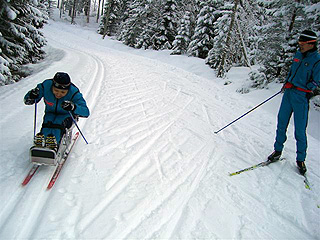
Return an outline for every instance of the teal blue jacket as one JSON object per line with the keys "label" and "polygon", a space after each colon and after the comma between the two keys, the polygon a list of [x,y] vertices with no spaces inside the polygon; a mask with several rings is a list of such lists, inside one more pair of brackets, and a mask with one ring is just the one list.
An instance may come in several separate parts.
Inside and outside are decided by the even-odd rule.
{"label": "teal blue jacket", "polygon": [[[73,115],[76,115],[80,117],[89,117],[90,113],[85,100],[77,87],[72,83],[69,89],[67,95],[59,99],[56,98],[52,91],[52,86],[53,82],[51,78],[43,82],[38,84],[37,86],[39,89],[39,97],[34,101],[38,103],[43,97],[45,105],[45,114],[43,118],[43,126],[41,131],[46,137],[50,133],[56,136],[58,143],[60,140],[60,133],[59,133],[53,129],[49,129],[44,126],[49,123],[56,125],[61,125],[65,119],[70,118],[69,112],[63,109],[61,105],[63,101],[72,101],[76,106],[74,111],[72,111]],[[27,103],[29,99],[30,91],[24,96],[25,103]]]}
{"label": "teal blue jacket", "polygon": [[309,51],[304,54],[299,51],[295,54],[291,68],[286,81],[292,83],[294,86],[302,88],[306,90],[314,90],[320,83],[320,54],[316,51]]}

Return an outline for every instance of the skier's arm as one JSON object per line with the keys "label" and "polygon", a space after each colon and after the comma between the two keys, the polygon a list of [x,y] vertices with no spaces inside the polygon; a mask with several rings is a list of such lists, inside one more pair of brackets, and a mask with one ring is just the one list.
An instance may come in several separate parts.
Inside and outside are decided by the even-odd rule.
{"label": "skier's arm", "polygon": [[43,96],[43,88],[42,84],[38,84],[37,87],[31,90],[25,95],[24,99],[24,103],[27,105],[31,105],[40,101]]}
{"label": "skier's arm", "polygon": [[318,61],[314,66],[313,68],[312,79],[307,85],[307,88],[313,91],[314,90],[318,87],[320,86],[320,61]]}
{"label": "skier's arm", "polygon": [[90,112],[88,108],[85,100],[80,92],[79,91],[73,99],[72,102],[74,103],[75,107],[74,111],[72,112],[76,115],[87,118],[90,114]]}

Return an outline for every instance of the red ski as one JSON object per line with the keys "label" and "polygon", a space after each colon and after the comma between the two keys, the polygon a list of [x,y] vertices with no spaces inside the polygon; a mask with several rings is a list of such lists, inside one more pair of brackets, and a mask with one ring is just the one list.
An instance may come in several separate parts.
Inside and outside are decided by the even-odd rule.
{"label": "red ski", "polygon": [[38,169],[39,169],[40,165],[33,165],[33,166],[22,183],[22,187],[23,186],[27,185]]}
{"label": "red ski", "polygon": [[63,167],[63,166],[67,159],[69,155],[69,154],[74,146],[79,136],[79,132],[77,132],[74,136],[70,149],[64,154],[66,154],[62,160],[61,161],[56,168],[50,181],[47,187],[47,190],[50,190],[52,188],[56,181]]}
{"label": "red ski", "polygon": [[[58,177],[60,173],[63,166],[67,159],[77,140],[79,136],[79,132],[77,132],[74,136],[72,140],[72,142],[69,148],[70,149],[67,149],[64,156],[61,160],[61,161],[56,167],[52,177],[49,183],[47,188],[48,190],[52,188]],[[40,165],[34,164],[27,175],[22,183],[22,186],[24,186],[28,184],[37,171],[39,169]]]}

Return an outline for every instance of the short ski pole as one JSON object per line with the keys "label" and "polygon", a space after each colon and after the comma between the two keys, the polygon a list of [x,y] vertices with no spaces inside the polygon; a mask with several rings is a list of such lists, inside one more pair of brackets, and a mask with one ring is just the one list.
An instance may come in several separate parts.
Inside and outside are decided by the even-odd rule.
{"label": "short ski pole", "polygon": [[282,90],[278,92],[264,101],[253,108],[233,121],[228,124],[219,130],[215,132],[214,133],[216,134],[220,132],[221,131],[234,123],[248,114],[259,107],[273,98],[282,92]]}
{"label": "short ski pole", "polygon": [[35,103],[35,107],[34,120],[34,138],[36,135],[36,128],[37,114],[37,103]]}
{"label": "short ski pole", "polygon": [[76,122],[76,121],[73,116],[71,112],[69,110],[69,113],[73,121],[80,133],[86,143],[88,144],[88,143],[82,132]]}

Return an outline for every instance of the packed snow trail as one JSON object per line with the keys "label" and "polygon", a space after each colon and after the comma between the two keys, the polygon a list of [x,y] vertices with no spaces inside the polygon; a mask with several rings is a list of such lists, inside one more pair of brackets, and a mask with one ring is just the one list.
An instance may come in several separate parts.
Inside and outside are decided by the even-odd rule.
{"label": "packed snow trail", "polygon": [[[320,212],[316,206],[319,201],[319,141],[310,138],[308,161],[310,181],[312,185],[312,191],[304,189],[303,177],[298,175],[295,166],[295,143],[290,126],[284,161],[231,178],[228,174],[262,161],[270,152],[274,138],[275,116],[262,109],[218,134],[212,133],[252,107],[243,96],[228,91],[213,82],[172,65],[131,54],[113,40],[102,40],[100,36],[91,31],[52,21],[44,30],[49,44],[48,51],[59,60],[46,65],[44,69],[14,85],[0,88],[1,118],[1,142],[6,142],[6,146],[1,146],[0,186],[3,193],[0,197],[0,239],[227,239],[320,239]],[[84,94],[92,115],[79,124],[89,143],[79,140],[54,187],[49,191],[45,190],[53,169],[49,167],[42,169],[26,187],[22,188],[20,184],[30,165],[28,161],[28,150],[32,140],[33,128],[33,107],[23,106],[22,99],[25,93],[39,82],[54,75],[56,71],[66,71]],[[44,111],[39,103],[39,115]],[[40,115],[37,126],[41,124]]]}

